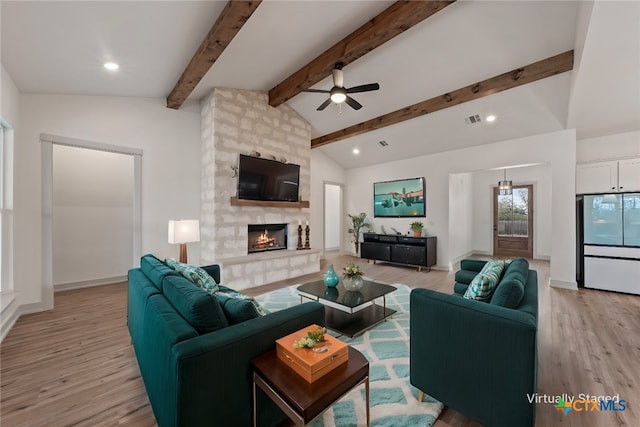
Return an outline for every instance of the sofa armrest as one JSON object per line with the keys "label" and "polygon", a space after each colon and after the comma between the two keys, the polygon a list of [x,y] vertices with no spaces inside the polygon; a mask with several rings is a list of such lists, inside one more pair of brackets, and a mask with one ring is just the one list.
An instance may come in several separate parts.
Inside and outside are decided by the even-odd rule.
{"label": "sofa armrest", "polygon": [[221,278],[220,270],[220,266],[217,264],[211,264],[213,265],[202,266],[201,268],[205,270],[214,280],[217,284],[220,284]]}
{"label": "sofa armrest", "polygon": [[[275,349],[275,340],[312,324],[324,325],[324,306],[315,302],[308,302],[261,317],[253,319],[179,343],[173,347],[174,367],[177,377],[176,403],[178,410],[176,426],[213,425],[251,425],[252,415],[252,374],[250,363],[252,359],[262,354]],[[267,425],[283,416],[279,409],[270,401],[261,397],[259,404],[260,411],[259,418]]]}
{"label": "sofa armrest", "polygon": [[527,312],[492,305],[426,289],[413,289],[410,299],[410,357],[411,383],[423,391],[469,417],[487,425],[533,425],[536,407],[528,402],[526,394],[536,393],[537,363],[536,337],[537,323],[535,316]]}
{"label": "sofa armrest", "polygon": [[461,261],[460,268],[462,270],[466,270],[476,272],[480,272],[484,266],[487,262],[486,260],[470,259],[464,259]]}

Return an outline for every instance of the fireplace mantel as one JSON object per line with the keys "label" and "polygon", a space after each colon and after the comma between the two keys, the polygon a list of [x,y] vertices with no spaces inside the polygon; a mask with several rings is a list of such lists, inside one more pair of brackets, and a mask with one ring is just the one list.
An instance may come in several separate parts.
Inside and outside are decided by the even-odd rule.
{"label": "fireplace mantel", "polygon": [[310,208],[310,202],[308,201],[288,202],[284,201],[267,201],[251,200],[239,199],[235,197],[230,197],[230,204],[233,206],[250,206],[269,207],[292,208]]}

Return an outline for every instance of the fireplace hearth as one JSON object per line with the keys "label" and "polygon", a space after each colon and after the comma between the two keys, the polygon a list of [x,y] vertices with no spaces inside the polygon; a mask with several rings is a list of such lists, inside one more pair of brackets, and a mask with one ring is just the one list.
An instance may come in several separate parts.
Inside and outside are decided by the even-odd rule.
{"label": "fireplace hearth", "polygon": [[248,254],[252,253],[287,249],[287,224],[248,224]]}

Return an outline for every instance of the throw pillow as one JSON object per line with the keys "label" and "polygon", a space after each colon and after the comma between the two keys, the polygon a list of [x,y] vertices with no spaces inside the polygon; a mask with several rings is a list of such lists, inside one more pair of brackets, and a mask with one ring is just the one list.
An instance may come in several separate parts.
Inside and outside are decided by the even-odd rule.
{"label": "throw pillow", "polygon": [[487,302],[491,299],[491,296],[499,281],[504,267],[504,261],[488,261],[480,272],[476,275],[463,295],[464,298]]}
{"label": "throw pillow", "polygon": [[181,263],[171,258],[165,259],[165,263],[188,279],[193,283],[210,293],[216,293],[219,289],[218,285],[215,281],[204,269],[193,265]]}

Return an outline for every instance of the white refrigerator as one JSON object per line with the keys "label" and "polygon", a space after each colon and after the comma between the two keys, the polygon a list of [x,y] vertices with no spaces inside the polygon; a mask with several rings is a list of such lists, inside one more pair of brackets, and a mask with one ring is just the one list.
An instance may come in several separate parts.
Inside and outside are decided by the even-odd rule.
{"label": "white refrigerator", "polygon": [[598,194],[582,196],[582,206],[578,210],[578,214],[582,216],[578,222],[581,234],[578,238],[578,252],[581,257],[582,265],[579,271],[584,287],[614,291],[640,295],[640,193],[618,193],[614,194]]}

